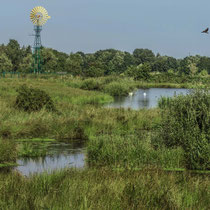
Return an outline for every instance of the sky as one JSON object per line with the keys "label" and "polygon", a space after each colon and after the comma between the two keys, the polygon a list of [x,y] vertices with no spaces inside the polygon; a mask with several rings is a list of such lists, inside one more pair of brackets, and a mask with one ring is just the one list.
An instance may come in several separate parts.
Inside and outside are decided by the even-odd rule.
{"label": "sky", "polygon": [[42,46],[49,47],[67,53],[81,51],[88,53],[92,53],[98,50],[112,48],[132,53],[135,48],[146,48],[150,49],[155,53],[181,58],[191,55],[197,55],[210,56],[210,34],[201,34],[201,31],[210,26],[210,0],[0,0],[1,5],[0,10],[0,44],[7,44],[10,39],[16,39],[22,46],[33,45],[34,37],[28,35],[33,34],[33,25],[29,19],[30,11],[36,6],[42,6],[46,8],[51,18],[43,27],[42,36]]}

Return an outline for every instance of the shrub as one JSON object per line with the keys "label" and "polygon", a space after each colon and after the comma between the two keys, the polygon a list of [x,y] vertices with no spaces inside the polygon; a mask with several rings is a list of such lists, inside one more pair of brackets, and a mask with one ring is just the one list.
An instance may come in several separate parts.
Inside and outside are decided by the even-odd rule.
{"label": "shrub", "polygon": [[204,170],[210,168],[210,117],[210,95],[208,91],[200,90],[196,90],[185,96],[177,96],[170,100],[164,104],[165,110],[162,111],[162,124],[160,128],[159,137],[157,141],[161,142],[168,147],[173,147],[182,146],[185,152],[185,161],[187,169],[199,169]]}
{"label": "shrub", "polygon": [[100,90],[101,88],[101,84],[98,80],[94,79],[88,79],[84,80],[84,81],[81,86],[81,89],[88,90]]}
{"label": "shrub", "polygon": [[126,84],[121,82],[112,82],[104,86],[104,92],[110,94],[112,96],[124,96],[128,95],[129,91],[134,88],[128,87],[130,86]]}
{"label": "shrub", "polygon": [[46,110],[51,111],[55,111],[55,107],[53,102],[49,95],[44,91],[37,88],[30,88],[25,85],[22,85],[17,89],[18,95],[16,99],[15,106],[16,108],[29,112],[35,111],[39,111],[43,108],[46,108]]}

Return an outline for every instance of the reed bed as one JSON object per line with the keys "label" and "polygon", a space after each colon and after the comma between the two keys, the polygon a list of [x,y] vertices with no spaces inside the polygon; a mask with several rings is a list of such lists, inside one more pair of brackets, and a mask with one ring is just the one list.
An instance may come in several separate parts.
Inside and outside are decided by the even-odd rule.
{"label": "reed bed", "polygon": [[50,175],[46,174],[38,175],[29,178],[21,176],[17,173],[5,174],[0,174],[0,205],[2,209],[64,209],[114,209],[208,209],[210,200],[209,181],[209,177],[205,176],[188,173],[165,172],[157,168],[145,168],[140,171],[127,170],[121,171],[115,171],[104,168],[99,169],[77,170],[66,170],[54,173]]}

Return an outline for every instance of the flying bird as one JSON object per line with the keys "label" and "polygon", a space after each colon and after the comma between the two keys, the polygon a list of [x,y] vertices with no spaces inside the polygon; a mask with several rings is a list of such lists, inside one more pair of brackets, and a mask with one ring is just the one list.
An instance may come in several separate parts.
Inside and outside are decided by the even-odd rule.
{"label": "flying bird", "polygon": [[200,33],[207,33],[208,35],[208,32],[209,28],[206,28],[205,30]]}

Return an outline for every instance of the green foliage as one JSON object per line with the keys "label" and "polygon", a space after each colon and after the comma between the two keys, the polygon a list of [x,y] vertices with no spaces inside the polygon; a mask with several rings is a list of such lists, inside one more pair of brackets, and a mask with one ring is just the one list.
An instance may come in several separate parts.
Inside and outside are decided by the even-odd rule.
{"label": "green foliage", "polygon": [[171,69],[173,69],[175,71],[177,70],[178,66],[177,60],[175,58],[166,56],[159,56],[161,55],[157,56],[153,63],[150,63],[152,67],[152,71],[155,72],[166,72]]}
{"label": "green foliage", "polygon": [[210,58],[205,56],[203,57],[201,57],[197,65],[198,67],[199,72],[201,72],[203,70],[207,70],[209,75],[210,73]]}
{"label": "green foliage", "polygon": [[0,72],[7,72],[12,70],[13,66],[11,60],[6,56],[7,55],[3,53],[3,54],[0,55]]}
{"label": "green foliage", "polygon": [[61,52],[58,51],[54,49],[51,49],[53,53],[57,59],[56,60],[56,66],[54,70],[54,72],[65,72],[66,66],[66,61],[69,56],[68,55],[68,54]]}
{"label": "green foliage", "polygon": [[15,106],[16,108],[29,112],[35,111],[39,111],[43,108],[44,108],[49,111],[55,111],[55,107],[53,102],[49,95],[44,91],[43,90],[31,88],[26,86],[27,85],[22,85],[17,89],[18,95],[16,99]]}
{"label": "green foliage", "polygon": [[[133,75],[128,73],[129,69],[137,69],[140,64],[148,63],[151,67],[151,71],[155,73],[161,72],[162,73],[171,72],[174,76],[176,74],[182,77],[197,75],[205,69],[210,75],[210,58],[208,57],[196,55],[197,56],[188,56],[182,59],[178,59],[168,56],[162,56],[159,54],[155,55],[150,49],[135,49],[133,53],[123,52],[119,50],[111,49],[100,50],[94,53],[87,53],[79,52],[68,55],[66,53],[60,52],[54,49],[42,47],[41,51],[42,59],[42,70],[46,73],[67,72],[74,76],[95,77],[114,75],[129,75],[134,78],[135,77],[139,78],[139,76]],[[0,63],[4,64],[3,68],[17,72],[29,72],[32,60],[31,61],[32,53],[30,46],[21,48],[18,42],[12,39],[6,46],[2,45],[0,47],[0,59],[2,55],[3,57]],[[141,76],[143,75],[135,70],[134,73],[140,74],[140,78],[143,80],[146,78]]]}
{"label": "green foliage", "polygon": [[0,165],[1,163],[5,163],[14,162],[15,160],[17,155],[16,152],[16,145],[14,141],[12,140],[10,140],[0,139]]}
{"label": "green foliage", "polygon": [[204,69],[205,70],[202,70],[199,74],[202,76],[208,76],[208,71]]}
{"label": "green foliage", "polygon": [[83,75],[87,77],[99,77],[104,76],[104,70],[103,69],[92,66],[91,67],[84,71],[83,70]]}
{"label": "green foliage", "polygon": [[142,64],[146,62],[153,62],[155,58],[155,56],[153,52],[151,50],[147,49],[135,49],[133,53],[134,59],[135,57],[135,62],[137,66],[140,64]]}
{"label": "green foliage", "polygon": [[180,61],[180,65],[178,71],[180,75],[190,75],[190,71],[191,72],[187,58],[184,58],[184,59]]}
{"label": "green foliage", "polygon": [[210,123],[210,95],[208,91],[201,90],[197,90],[185,96],[177,96],[173,99],[167,100],[163,98],[159,105],[164,108],[165,108],[162,112],[162,124],[160,130],[159,136],[157,138],[157,142],[162,141],[167,147],[171,147],[182,146],[185,152],[185,157],[186,167],[189,169],[210,169],[210,131],[209,127]]}
{"label": "green foliage", "polygon": [[21,52],[20,46],[18,42],[19,41],[13,40],[15,39],[10,39],[8,45],[7,45],[5,50],[6,54],[11,61],[13,66],[13,71],[17,71],[19,69],[19,65],[21,60],[22,54],[22,50]]}
{"label": "green foliage", "polygon": [[79,75],[83,74],[82,73],[82,70],[83,60],[81,55],[79,54],[75,54],[71,53],[69,57],[66,61],[66,71],[74,76]]}
{"label": "green foliage", "polygon": [[151,68],[150,64],[147,63],[141,64],[136,67],[134,66],[127,67],[129,68],[125,71],[125,75],[130,76],[128,77],[132,77],[136,80],[148,80],[150,77]]}
{"label": "green foliage", "polygon": [[101,87],[102,85],[103,84],[99,81],[95,79],[85,79],[82,84],[81,87],[81,89],[88,90],[99,90],[103,87]]}
{"label": "green foliage", "polygon": [[33,60],[31,59],[33,59],[31,54],[28,54],[27,56],[23,58],[22,62],[20,64],[19,68],[19,72],[25,73],[29,73],[30,72]]}
{"label": "green foliage", "polygon": [[150,76],[149,72],[151,71],[151,67],[150,64],[146,63],[143,64],[138,66],[137,65],[137,69],[135,73],[134,79],[138,80],[142,79],[144,80],[148,80]]}
{"label": "green foliage", "polygon": [[56,66],[57,68],[57,60],[58,60],[54,53],[53,53],[52,49],[44,48],[42,48],[41,52],[43,61],[42,62],[42,70],[45,72],[55,72],[57,71]]}
{"label": "green foliage", "polygon": [[110,82],[110,83],[104,86],[103,91],[106,93],[110,94],[112,96],[124,96],[128,95],[129,92],[133,89],[132,85],[126,84],[128,83],[118,82]]}

